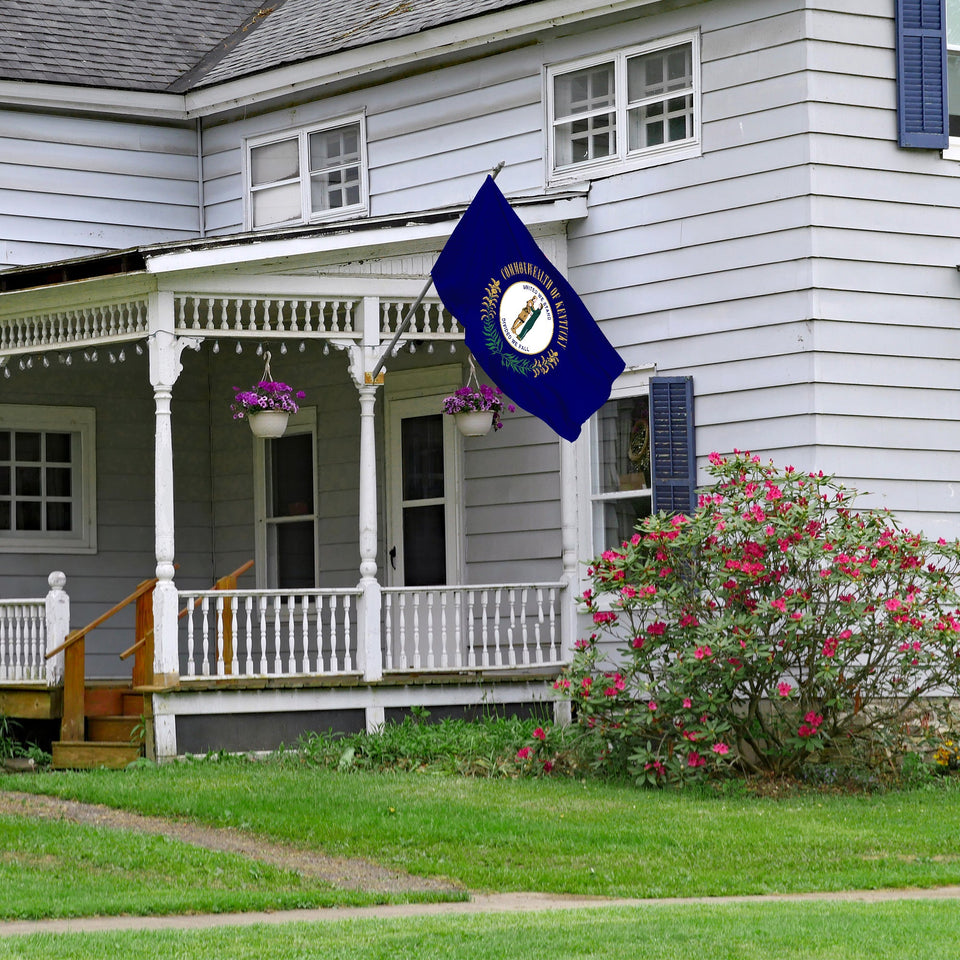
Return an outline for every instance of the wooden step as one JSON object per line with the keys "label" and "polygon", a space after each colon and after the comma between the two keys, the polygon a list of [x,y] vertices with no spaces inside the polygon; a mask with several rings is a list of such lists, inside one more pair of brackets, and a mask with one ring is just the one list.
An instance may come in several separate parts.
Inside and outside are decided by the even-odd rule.
{"label": "wooden step", "polygon": [[[142,725],[139,716],[91,716],[86,719],[86,738],[91,741],[135,744],[142,741]],[[140,736],[135,740],[133,736],[134,730],[140,726]]]}
{"label": "wooden step", "polygon": [[97,769],[103,767],[120,770],[141,756],[141,746],[128,743],[85,741],[58,741],[53,743],[52,764],[53,769]]}
{"label": "wooden step", "polygon": [[121,688],[95,687],[86,687],[84,694],[84,713],[86,717],[101,716],[115,716],[124,714],[123,701],[125,690]]}
{"label": "wooden step", "polygon": [[124,692],[122,700],[122,708],[121,712],[123,716],[141,717],[144,713],[144,698],[142,694]]}

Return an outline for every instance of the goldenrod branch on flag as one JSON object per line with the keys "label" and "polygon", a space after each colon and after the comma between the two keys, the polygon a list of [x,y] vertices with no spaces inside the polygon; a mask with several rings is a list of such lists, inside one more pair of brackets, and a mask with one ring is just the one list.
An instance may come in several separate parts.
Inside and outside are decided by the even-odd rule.
{"label": "goldenrod branch on flag", "polygon": [[[387,348],[382,354],[372,375],[372,382],[376,382],[378,376],[385,366],[387,357],[392,353],[400,338],[407,330],[417,310],[433,284],[433,278],[429,277],[425,285],[402,318],[395,334]],[[494,180],[505,165],[505,161],[500,161],[490,172],[489,176]]]}

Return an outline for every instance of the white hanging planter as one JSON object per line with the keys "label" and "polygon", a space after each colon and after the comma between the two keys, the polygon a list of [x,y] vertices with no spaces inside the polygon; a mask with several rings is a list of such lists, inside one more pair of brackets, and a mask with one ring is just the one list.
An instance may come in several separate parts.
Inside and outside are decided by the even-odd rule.
{"label": "white hanging planter", "polygon": [[285,431],[289,416],[288,412],[276,410],[266,410],[255,413],[246,414],[252,432],[256,437],[268,439],[282,437]]}
{"label": "white hanging planter", "polygon": [[469,437],[486,436],[490,431],[492,426],[494,413],[491,409],[484,411],[467,411],[455,414],[456,425],[463,436]]}

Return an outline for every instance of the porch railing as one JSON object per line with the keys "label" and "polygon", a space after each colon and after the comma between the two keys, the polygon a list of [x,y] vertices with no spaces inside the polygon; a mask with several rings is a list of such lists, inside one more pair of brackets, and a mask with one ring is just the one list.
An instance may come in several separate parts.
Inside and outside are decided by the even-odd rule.
{"label": "porch railing", "polygon": [[44,599],[0,600],[0,681],[46,682],[46,607]]}
{"label": "porch railing", "polygon": [[383,626],[384,668],[386,672],[465,670],[489,670],[531,667],[559,666],[564,662],[560,628],[560,606],[563,583],[530,583],[526,584],[396,588],[383,588]]}
{"label": "porch railing", "polygon": [[292,676],[331,676],[357,673],[357,626],[359,589],[291,590],[235,590],[179,591],[188,608],[181,630],[181,677],[185,679],[255,677],[272,678]]}
{"label": "porch railing", "polygon": [[64,589],[66,578],[62,572],[53,571],[48,578],[50,590],[45,598],[12,599],[0,600],[0,683],[14,683],[56,685],[63,679],[64,656],[50,653],[62,645],[69,629],[69,599]]}

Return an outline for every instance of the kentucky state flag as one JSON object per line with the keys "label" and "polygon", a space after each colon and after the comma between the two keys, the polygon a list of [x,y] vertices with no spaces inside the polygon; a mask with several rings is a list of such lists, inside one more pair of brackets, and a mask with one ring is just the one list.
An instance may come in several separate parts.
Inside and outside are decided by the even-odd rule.
{"label": "kentucky state flag", "polygon": [[569,442],[578,438],[583,423],[609,398],[612,383],[625,366],[571,286],[545,256],[489,175],[450,237],[432,269],[433,283],[446,308],[464,328],[467,346],[489,377],[517,404],[546,423]]}

